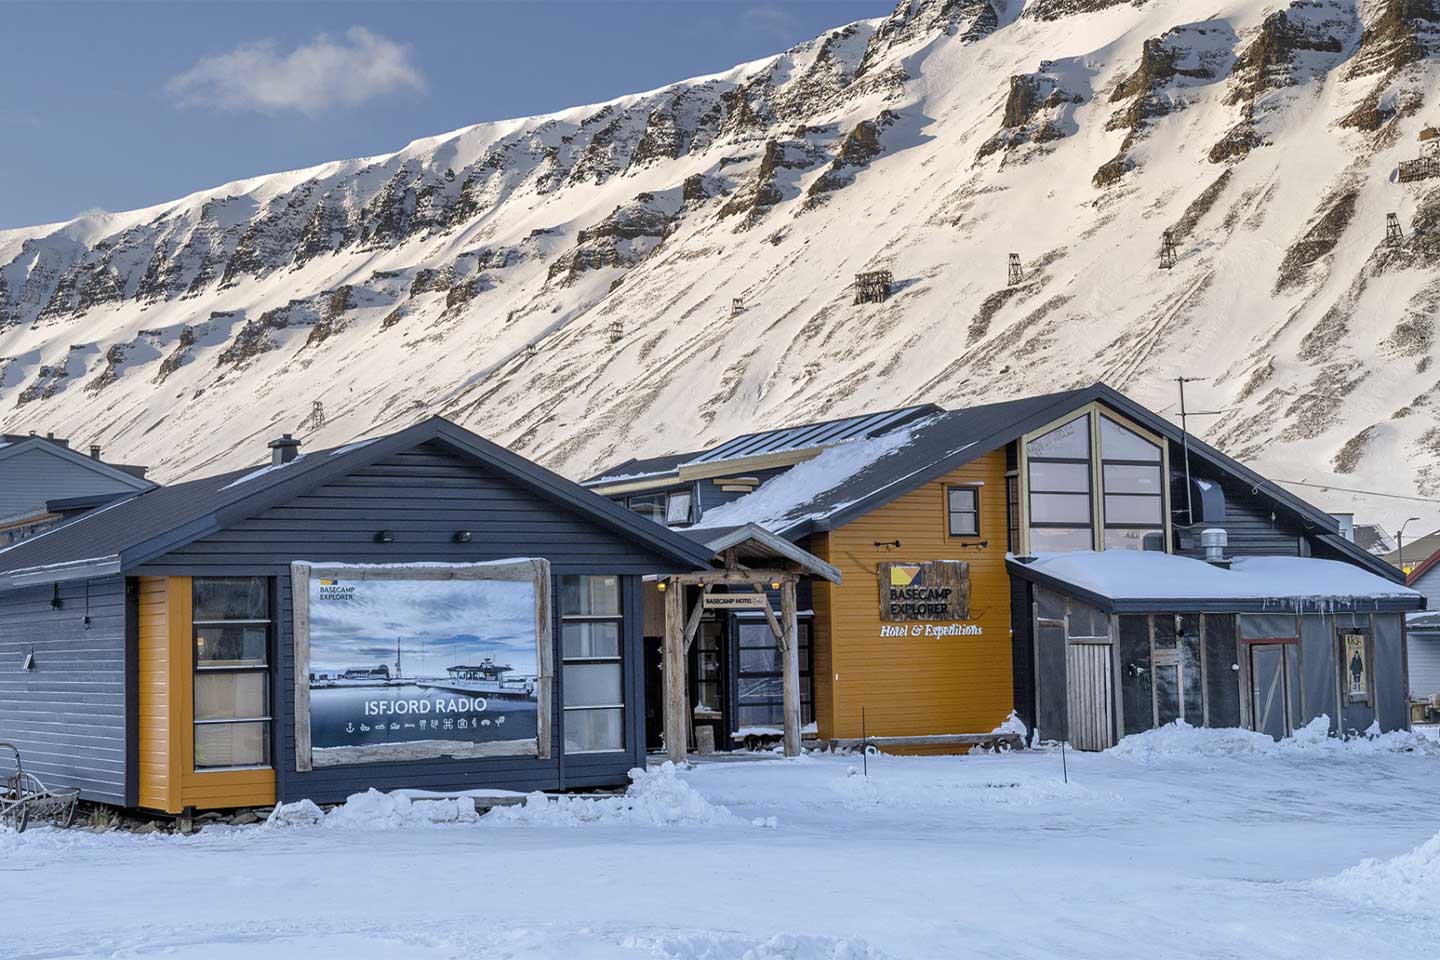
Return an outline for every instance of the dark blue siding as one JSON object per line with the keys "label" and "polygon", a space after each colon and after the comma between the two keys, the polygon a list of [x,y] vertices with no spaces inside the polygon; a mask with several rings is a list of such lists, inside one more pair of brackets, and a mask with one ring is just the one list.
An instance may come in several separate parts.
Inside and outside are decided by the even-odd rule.
{"label": "dark blue siding", "polygon": [[1278,514],[1268,499],[1251,490],[1250,485],[1229,477],[1222,478],[1195,470],[1194,476],[1220,485],[1224,493],[1227,516],[1220,522],[1198,522],[1188,530],[1180,525],[1185,519],[1185,491],[1182,474],[1176,474],[1178,481],[1172,484],[1172,505],[1177,521],[1175,528],[1175,553],[1189,557],[1204,558],[1199,535],[1204,529],[1217,528],[1226,530],[1228,538],[1227,556],[1302,556],[1302,540],[1306,539],[1297,521]]}
{"label": "dark blue siding", "polygon": [[[61,608],[52,608],[53,588],[49,584],[0,593],[0,740],[12,741],[20,748],[24,765],[51,787],[80,787],[85,799],[120,804],[125,802],[127,761],[126,714],[127,699],[125,636],[126,610],[124,580],[119,578],[60,584]],[[22,661],[33,650],[36,669],[25,672]]]}
{"label": "dark blue siding", "polygon": [[[640,573],[673,572],[675,564],[572,511],[553,504],[441,446],[430,443],[378,463],[176,551],[142,569],[144,574],[201,576],[235,573],[276,577],[277,590],[276,750],[278,790],[281,800],[337,801],[368,787],[450,789],[482,787],[524,790],[624,784],[628,770],[644,763],[641,649]],[[296,772],[294,763],[293,622],[289,564],[296,560],[343,562],[474,562],[519,557],[543,557],[551,561],[553,574],[622,574],[626,635],[627,750],[620,753],[565,757],[558,621],[556,627],[553,733],[551,758],[494,758],[357,765]],[[392,530],[394,543],[375,543],[376,532]],[[453,543],[455,531],[471,531],[471,543]]]}

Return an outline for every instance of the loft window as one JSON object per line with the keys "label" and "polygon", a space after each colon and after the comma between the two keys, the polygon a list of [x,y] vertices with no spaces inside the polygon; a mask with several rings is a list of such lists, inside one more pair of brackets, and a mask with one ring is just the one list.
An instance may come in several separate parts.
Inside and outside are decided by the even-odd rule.
{"label": "loft window", "polygon": [[667,509],[666,494],[647,494],[647,495],[629,497],[625,505],[631,510],[652,521],[663,525],[666,521]]}
{"label": "loft window", "polygon": [[1102,414],[1099,421],[1105,549],[1165,550],[1165,529],[1162,450],[1159,446]]}
{"label": "loft window", "polygon": [[670,526],[689,525],[692,521],[692,494],[688,491],[669,494],[666,508],[665,523]]}
{"label": "loft window", "polygon": [[618,576],[561,576],[560,581],[561,632],[563,675],[565,752],[573,754],[624,750],[623,634],[620,581]]}
{"label": "loft window", "polygon": [[270,650],[273,624],[268,577],[214,577],[192,579],[193,703],[194,768],[199,769],[270,766]]}
{"label": "loft window", "polygon": [[1028,475],[1030,548],[1032,552],[1057,552],[1094,549],[1094,534],[1090,457],[1090,417],[1086,413],[1026,443],[1026,455]]}
{"label": "loft window", "polygon": [[947,487],[948,534],[953,537],[975,537],[979,535],[979,488],[964,486]]}

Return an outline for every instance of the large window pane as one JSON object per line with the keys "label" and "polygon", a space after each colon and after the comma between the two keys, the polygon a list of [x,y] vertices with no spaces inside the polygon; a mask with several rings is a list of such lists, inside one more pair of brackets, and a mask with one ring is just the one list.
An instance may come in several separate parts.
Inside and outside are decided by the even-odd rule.
{"label": "large window pane", "polygon": [[1161,462],[1161,448],[1137,434],[1102,416],[1100,423],[1101,445],[1101,454],[1103,459],[1138,460]]}
{"label": "large window pane", "polygon": [[775,675],[760,677],[742,677],[739,681],[739,696],[742,704],[759,700],[767,701],[772,700],[779,700],[783,702],[783,678]]}
{"label": "large window pane", "polygon": [[1115,464],[1106,463],[1103,467],[1103,483],[1105,493],[1141,493],[1158,495],[1163,493],[1161,471],[1158,466],[1150,466]]}
{"label": "large window pane", "polygon": [[565,729],[566,751],[570,753],[620,750],[624,748],[623,727],[623,711],[619,709],[603,709],[565,710]]}
{"label": "large window pane", "polygon": [[1030,532],[1030,548],[1033,553],[1066,552],[1093,549],[1093,542],[1090,528],[1053,528],[1033,527]]}
{"label": "large window pane", "polygon": [[268,672],[245,671],[241,672],[199,672],[194,675],[194,719],[199,720],[258,718],[268,716]]}
{"label": "large window pane", "polygon": [[1036,523],[1086,523],[1090,522],[1091,500],[1087,494],[1032,494],[1031,499],[1031,522]]}
{"label": "large window pane", "polygon": [[195,768],[253,766],[265,766],[270,764],[268,749],[270,723],[266,722],[232,724],[198,724],[194,726]]}
{"label": "large window pane", "polygon": [[1091,479],[1089,464],[1077,463],[1031,462],[1029,466],[1029,483],[1031,491],[1089,493]]}
{"label": "large window pane", "polygon": [[567,659],[620,657],[620,623],[614,620],[597,622],[564,622],[562,628],[563,656]]}
{"label": "large window pane", "polygon": [[561,578],[561,594],[562,612],[564,616],[618,616],[620,612],[620,601],[619,578],[615,576],[568,576]]}
{"label": "large window pane", "polygon": [[269,620],[268,586],[266,577],[206,577],[193,580],[194,598],[193,620],[198,621],[229,620]]}
{"label": "large window pane", "polygon": [[262,624],[226,626],[217,625],[195,627],[195,660],[197,668],[216,667],[251,666],[264,667],[268,662],[268,625]]}
{"label": "large window pane", "polygon": [[741,728],[750,727],[782,727],[784,720],[783,704],[755,704],[741,705],[737,712],[738,723]]}
{"label": "large window pane", "polygon": [[1090,448],[1089,419],[1087,414],[1030,441],[1026,446],[1028,457],[1088,458]]}
{"label": "large window pane", "polygon": [[623,701],[621,687],[622,666],[618,663],[567,663],[564,668],[565,703],[567,707],[603,705],[607,706],[620,705]]}
{"label": "large window pane", "polygon": [[1163,498],[1155,496],[1118,495],[1108,495],[1104,498],[1105,504],[1105,519],[1107,524],[1147,524],[1160,525],[1163,521]]}
{"label": "large window pane", "polygon": [[780,673],[783,668],[781,654],[778,648],[772,644],[769,648],[742,648],[739,652],[739,668],[742,673]]}

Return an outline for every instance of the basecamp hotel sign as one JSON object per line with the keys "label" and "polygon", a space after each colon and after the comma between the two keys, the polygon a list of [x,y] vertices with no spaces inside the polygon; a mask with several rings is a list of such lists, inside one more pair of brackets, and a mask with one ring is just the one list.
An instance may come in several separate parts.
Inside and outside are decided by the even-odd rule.
{"label": "basecamp hotel sign", "polygon": [[897,622],[956,621],[970,619],[970,584],[968,562],[947,560],[916,563],[888,562],[879,564],[880,604],[881,621]]}

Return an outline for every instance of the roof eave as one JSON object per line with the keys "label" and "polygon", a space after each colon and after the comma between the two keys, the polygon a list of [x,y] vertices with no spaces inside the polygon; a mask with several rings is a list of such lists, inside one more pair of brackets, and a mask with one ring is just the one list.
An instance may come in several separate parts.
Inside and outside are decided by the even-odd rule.
{"label": "roof eave", "polygon": [[0,591],[5,591],[46,584],[95,579],[116,575],[124,571],[119,555],[89,559],[61,564],[11,570],[0,576]]}

